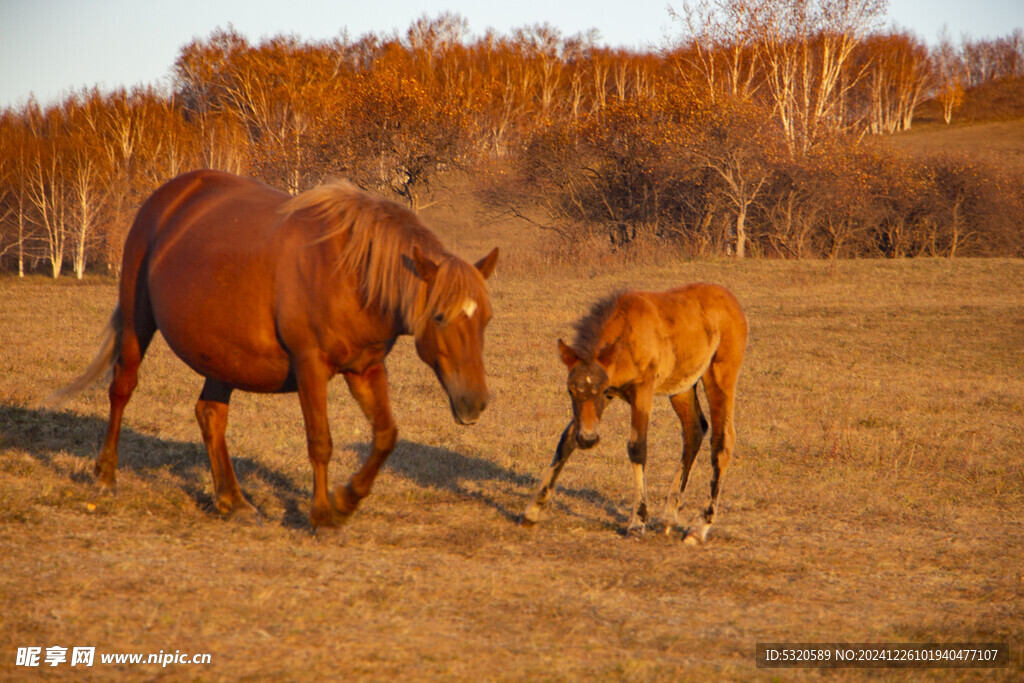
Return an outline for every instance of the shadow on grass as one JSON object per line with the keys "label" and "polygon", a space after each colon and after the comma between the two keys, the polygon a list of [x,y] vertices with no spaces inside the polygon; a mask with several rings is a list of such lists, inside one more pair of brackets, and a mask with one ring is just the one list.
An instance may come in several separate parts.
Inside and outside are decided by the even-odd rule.
{"label": "shadow on grass", "polygon": [[[25,452],[49,469],[57,470],[56,455],[69,454],[84,461],[86,466],[71,472],[70,478],[79,483],[90,484],[94,482],[91,471],[106,432],[107,420],[64,412],[0,405],[0,448],[14,448]],[[209,469],[209,460],[202,442],[180,441],[158,438],[125,427],[121,430],[118,470],[131,472],[149,484],[168,473],[177,479],[180,489],[194,501],[198,507],[217,516],[214,500],[207,490],[209,474],[196,475],[195,468]],[[294,485],[290,478],[248,457],[231,457],[243,492],[255,486],[257,480],[277,497],[285,510],[284,525],[293,528],[308,527],[307,509],[310,493]]]}
{"label": "shadow on grass", "polygon": [[[510,470],[483,458],[469,456],[449,450],[401,440],[387,462],[384,475],[389,471],[411,480],[421,487],[446,491],[491,507],[512,523],[518,521],[537,484],[537,478]],[[107,420],[73,413],[0,405],[0,448],[23,450],[49,470],[58,470],[56,456],[68,453],[84,463],[69,474],[77,483],[92,484],[91,470],[106,432]],[[217,515],[213,499],[208,490],[208,456],[197,435],[197,441],[180,441],[155,437],[124,427],[121,432],[118,470],[130,472],[151,484],[169,474],[177,480],[179,488],[201,508],[213,516]],[[290,477],[247,456],[231,456],[243,493],[263,486],[279,501],[284,510],[282,525],[295,529],[309,529],[307,512],[312,492],[296,486]],[[559,488],[553,504],[561,513],[578,514],[558,504],[558,496],[572,497],[601,508],[621,521],[626,519],[614,504],[594,489]],[[511,508],[507,496],[465,486],[467,482],[492,482],[514,494],[516,508]],[[361,442],[348,445],[363,461],[369,453],[369,443]],[[344,481],[351,475],[334,469],[335,484]],[[372,504],[372,493],[365,503]]]}
{"label": "shadow on grass", "polygon": [[[470,500],[477,501],[495,510],[511,523],[518,523],[539,482],[538,477],[520,473],[498,465],[486,459],[400,439],[385,465],[385,472],[390,471],[410,480],[421,487],[449,492]],[[599,492],[590,488],[567,488],[558,486],[551,506],[559,509],[558,514],[570,514],[581,517],[588,517],[558,503],[558,497],[574,498],[600,508],[624,524],[627,518],[614,502],[608,500]],[[466,487],[467,482],[478,484],[493,482],[515,496],[514,502],[508,500],[509,496],[502,493],[492,494],[474,487]],[[369,445],[365,443],[350,443],[347,447],[357,453],[361,463],[369,454]]]}

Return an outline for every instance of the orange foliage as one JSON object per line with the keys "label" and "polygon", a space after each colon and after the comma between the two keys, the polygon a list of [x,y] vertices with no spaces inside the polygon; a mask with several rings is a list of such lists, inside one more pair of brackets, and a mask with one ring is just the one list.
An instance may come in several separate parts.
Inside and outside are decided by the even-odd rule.
{"label": "orange foliage", "polygon": [[[667,51],[630,51],[599,46],[595,32],[566,37],[547,24],[471,38],[465,18],[449,13],[418,19],[403,37],[371,35],[313,43],[282,35],[253,44],[229,27],[183,47],[173,67],[173,90],[82,91],[46,107],[34,102],[0,115],[0,258],[21,268],[43,260],[56,276],[68,261],[79,275],[90,261],[117,270],[125,230],[140,202],[161,182],[190,168],[205,167],[250,174],[295,193],[332,176],[344,176],[417,207],[427,201],[438,176],[457,168],[472,168],[485,199],[574,239],[583,234],[607,236],[618,248],[642,236],[685,243],[695,253],[744,250],[781,256],[981,252],[992,234],[1014,234],[976,202],[950,200],[941,183],[965,173],[871,157],[854,145],[860,134],[909,128],[920,98],[937,94],[950,116],[966,82],[1020,72],[1020,37],[942,45],[930,54],[912,35],[897,32],[867,33],[878,3],[819,1],[820,11],[798,26],[783,1],[716,0],[693,5],[680,41]],[[934,226],[938,236],[953,224],[957,238],[920,238]],[[991,198],[985,181],[970,191]]]}

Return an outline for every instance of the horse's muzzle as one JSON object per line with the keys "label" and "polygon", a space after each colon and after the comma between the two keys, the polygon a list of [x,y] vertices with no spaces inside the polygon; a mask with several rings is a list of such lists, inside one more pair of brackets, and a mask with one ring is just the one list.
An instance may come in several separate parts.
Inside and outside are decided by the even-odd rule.
{"label": "horse's muzzle", "polygon": [[466,426],[474,424],[478,421],[480,416],[487,406],[487,398],[476,399],[465,397],[461,397],[457,399],[451,399],[451,408],[454,419],[458,424]]}
{"label": "horse's muzzle", "polygon": [[595,446],[599,441],[600,437],[596,432],[592,433],[586,433],[580,432],[577,436],[577,443],[581,449],[587,450]]}

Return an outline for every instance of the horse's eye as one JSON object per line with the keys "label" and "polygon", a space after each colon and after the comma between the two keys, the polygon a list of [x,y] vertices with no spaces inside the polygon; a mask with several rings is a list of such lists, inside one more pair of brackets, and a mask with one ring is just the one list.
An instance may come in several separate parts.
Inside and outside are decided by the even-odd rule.
{"label": "horse's eye", "polygon": [[436,314],[433,318],[436,323],[441,324],[444,322],[444,314]]}

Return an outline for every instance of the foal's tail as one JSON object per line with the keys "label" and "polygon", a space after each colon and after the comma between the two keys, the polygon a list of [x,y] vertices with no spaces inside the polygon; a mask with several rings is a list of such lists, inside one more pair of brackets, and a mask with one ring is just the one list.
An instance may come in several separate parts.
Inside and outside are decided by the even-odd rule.
{"label": "foal's tail", "polygon": [[43,400],[43,405],[49,407],[58,407],[89,387],[102,377],[111,372],[119,357],[124,325],[120,305],[115,310],[106,329],[106,337],[100,350],[86,370],[70,384],[52,393]]}

